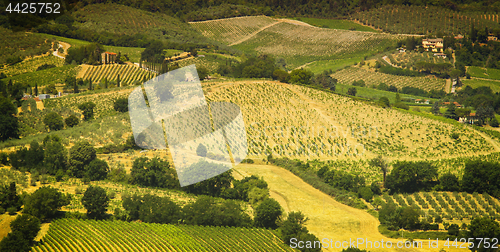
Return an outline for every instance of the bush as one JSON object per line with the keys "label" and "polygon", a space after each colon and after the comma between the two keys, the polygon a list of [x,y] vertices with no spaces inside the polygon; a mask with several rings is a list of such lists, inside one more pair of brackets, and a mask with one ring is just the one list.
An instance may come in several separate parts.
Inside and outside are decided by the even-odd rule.
{"label": "bush", "polygon": [[91,102],[86,102],[78,105],[78,109],[82,110],[84,117],[85,120],[89,120],[93,118],[94,113],[94,109],[96,105],[95,103]]}
{"label": "bush", "polygon": [[396,102],[394,105],[394,107],[403,109],[408,110],[409,110],[409,106],[406,104],[402,102]]}
{"label": "bush", "polygon": [[67,127],[73,127],[79,124],[79,118],[74,115],[70,115],[69,117],[65,119],[65,123]]}
{"label": "bush", "polygon": [[362,198],[367,201],[371,201],[372,197],[373,199],[373,194],[372,190],[368,187],[362,187],[358,189],[358,197]]}
{"label": "bush", "polygon": [[8,215],[15,215],[17,211],[17,208],[15,207],[10,207],[6,209],[8,210],[6,211],[10,214]]}
{"label": "bush", "polygon": [[95,159],[91,161],[87,167],[86,173],[85,176],[86,177],[91,181],[102,180],[106,178],[109,171],[109,167],[106,161],[99,159]]}
{"label": "bush", "polygon": [[128,99],[126,98],[118,98],[114,103],[114,109],[119,112],[127,112],[128,110]]}
{"label": "bush", "polygon": [[202,157],[206,157],[207,155],[207,149],[203,144],[199,144],[196,150],[197,155]]}
{"label": "bush", "polygon": [[51,131],[59,130],[63,129],[64,125],[63,119],[58,113],[54,112],[50,112],[44,117],[43,121],[46,126],[48,126]]}
{"label": "bush", "polygon": [[256,227],[272,228],[274,229],[278,227],[276,222],[281,215],[282,211],[281,207],[277,201],[271,198],[267,198],[256,208],[254,221]]}

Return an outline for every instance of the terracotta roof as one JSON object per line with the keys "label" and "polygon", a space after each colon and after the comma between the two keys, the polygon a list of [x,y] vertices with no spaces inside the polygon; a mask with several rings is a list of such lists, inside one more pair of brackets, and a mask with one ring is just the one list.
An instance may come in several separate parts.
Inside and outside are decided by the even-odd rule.
{"label": "terracotta roof", "polygon": [[35,97],[34,100],[37,101],[42,101],[37,97]]}
{"label": "terracotta roof", "polygon": [[105,52],[106,54],[115,55],[116,55],[116,53],[110,52]]}
{"label": "terracotta roof", "polygon": [[476,116],[476,113],[470,113],[469,116],[473,116],[472,117]]}

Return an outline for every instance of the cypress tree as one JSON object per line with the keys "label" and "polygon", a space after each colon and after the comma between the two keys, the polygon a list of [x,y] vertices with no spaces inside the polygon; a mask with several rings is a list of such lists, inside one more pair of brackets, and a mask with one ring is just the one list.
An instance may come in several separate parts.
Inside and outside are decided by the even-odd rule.
{"label": "cypress tree", "polygon": [[118,73],[117,78],[117,87],[120,87],[120,76]]}

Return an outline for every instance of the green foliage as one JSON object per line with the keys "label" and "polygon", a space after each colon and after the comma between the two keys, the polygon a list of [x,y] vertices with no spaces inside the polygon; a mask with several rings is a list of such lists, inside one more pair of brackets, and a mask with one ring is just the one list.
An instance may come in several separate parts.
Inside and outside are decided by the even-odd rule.
{"label": "green foliage", "polygon": [[[493,242],[491,238],[496,238],[500,237],[500,224],[497,222],[487,217],[480,217],[473,219],[468,227],[467,238],[475,238],[476,241],[482,238],[490,238],[489,242]],[[469,249],[472,251],[491,251],[491,244],[489,246],[484,243],[479,244],[479,242],[475,242],[473,247]]]}
{"label": "green foliage", "polygon": [[362,198],[367,201],[371,201],[373,197],[373,193],[370,187],[364,187],[360,187],[358,190],[358,197]]}
{"label": "green foliage", "polygon": [[[219,197],[223,192],[231,187],[231,184],[234,180],[230,170],[228,172],[226,168],[221,168],[220,166],[213,163],[204,161],[201,161],[189,167],[184,171],[183,176],[195,179],[199,176],[198,172],[202,171],[203,177],[210,177],[210,179],[205,179],[200,182],[183,187],[182,190],[190,193],[199,194],[209,195],[215,197]],[[212,174],[208,174],[205,172],[213,172]]]}
{"label": "green foliage", "polygon": [[356,96],[357,91],[356,88],[352,87],[353,88],[349,88],[347,92],[347,95],[354,96]]}
{"label": "green foliage", "polygon": [[31,245],[29,240],[23,238],[23,234],[18,231],[14,231],[16,232],[10,232],[6,237],[1,240],[0,245],[0,251],[3,252],[25,252],[30,250],[31,249]]}
{"label": "green foliage", "polygon": [[352,83],[352,87],[353,86],[365,87],[366,85],[364,81],[362,80],[356,80],[358,81],[353,81]]}
{"label": "green foliage", "polygon": [[69,154],[69,168],[72,175],[78,178],[83,178],[86,172],[87,167],[96,157],[96,151],[92,145],[88,142],[84,140],[78,142],[70,149]]}
{"label": "green foliage", "polygon": [[70,202],[70,196],[68,195],[65,196],[56,189],[51,187],[45,187],[45,186],[38,189],[33,193],[25,198],[23,213],[29,214],[34,216],[44,221],[55,216],[57,212],[60,208],[69,204]]}
{"label": "green foliage", "polygon": [[254,223],[256,227],[260,227],[276,229],[278,227],[277,222],[283,211],[282,211],[281,207],[277,201],[271,198],[267,198],[255,209]]}
{"label": "green foliage", "polygon": [[101,53],[105,51],[102,45],[94,43],[89,45],[78,47],[70,47],[68,50],[67,55],[65,59],[66,64],[71,64],[73,60],[78,64],[96,64],[101,63]]}
{"label": "green foliage", "polygon": [[381,105],[384,108],[390,107],[390,102],[388,98],[386,97],[381,97],[379,100],[380,107]]}
{"label": "green foliage", "polygon": [[132,166],[131,173],[131,183],[143,186],[150,187],[173,188],[179,188],[179,183],[177,179],[176,171],[170,166],[169,162],[165,160],[161,160],[157,158],[150,159],[146,157],[141,157],[135,159]]}
{"label": "green foliage", "polygon": [[83,206],[86,208],[88,217],[94,219],[100,219],[104,218],[107,210],[108,205],[110,200],[106,193],[105,189],[97,186],[89,186],[85,192],[81,200]]}
{"label": "green foliage", "polygon": [[9,99],[4,97],[5,96],[0,95],[0,141],[4,141],[13,138],[19,138],[19,126],[18,119],[14,116],[18,113],[16,108]]}
{"label": "green foliage", "polygon": [[206,157],[207,153],[207,149],[203,144],[199,144],[196,150],[197,155],[201,157]]}
{"label": "green foliage", "polygon": [[[308,219],[300,212],[289,212],[287,219],[282,222],[279,229],[281,234],[281,238],[284,242],[286,244],[293,248],[297,248],[301,251],[321,251],[321,248],[316,247],[312,248],[307,247],[313,247],[312,245],[315,241],[319,241],[318,238],[311,234],[304,225]],[[299,245],[299,241],[303,241],[303,243]]]}
{"label": "green foliage", "polygon": [[190,203],[183,207],[184,221],[185,224],[193,225],[214,226],[247,227],[251,225],[251,219],[249,215],[245,213],[239,204],[232,200],[226,200],[221,203],[217,202],[215,198],[204,196],[199,196],[195,203]]}
{"label": "green foliage", "polygon": [[95,106],[96,108],[96,104],[92,102],[88,101],[90,102],[85,102],[78,105],[78,109],[82,110],[82,114],[84,115],[84,120],[89,121],[87,120],[93,119],[94,111]]}
{"label": "green foliage", "polygon": [[313,73],[308,70],[305,70],[301,68],[302,69],[294,69],[290,74],[290,82],[296,84],[306,85],[310,84],[311,80],[312,76],[313,78]]}
{"label": "green foliage", "polygon": [[56,112],[51,112],[47,114],[46,114],[43,120],[44,124],[52,131],[55,131],[63,129],[64,125],[63,118]]}
{"label": "green foliage", "polygon": [[31,242],[37,235],[41,228],[41,224],[39,219],[37,217],[29,215],[30,214],[21,214],[23,215],[18,215],[15,220],[10,223],[11,228],[12,232],[19,232],[25,240],[27,240]]}
{"label": "green foliage", "polygon": [[398,161],[393,164],[393,168],[391,172],[387,177],[387,188],[391,190],[391,193],[401,192],[405,192],[410,193],[419,191],[424,190],[429,190],[437,179],[437,169],[432,163],[424,161],[419,161],[415,162],[409,161]]}
{"label": "green foliage", "polygon": [[460,189],[460,182],[457,176],[448,172],[449,173],[444,174],[439,178],[439,182],[438,189],[442,191],[452,191],[450,192],[459,191]]}
{"label": "green foliage", "polygon": [[71,115],[65,119],[65,123],[67,127],[73,127],[79,124],[79,120],[80,120],[77,116],[73,115]]}
{"label": "green foliage", "polygon": [[272,56],[263,54],[257,57],[251,57],[246,60],[242,62],[234,68],[234,73],[233,73],[235,77],[252,78],[271,78],[275,67],[275,60]]}
{"label": "green foliage", "polygon": [[18,194],[17,196],[16,188],[16,184],[15,182],[11,182],[9,186],[5,185],[0,187],[0,207],[4,209],[8,209],[13,207],[15,211],[19,210],[23,204]]}
{"label": "green foliage", "polygon": [[337,82],[337,79],[335,79],[330,76],[332,73],[332,71],[325,71],[322,73],[318,74],[313,77],[311,81],[312,83],[313,84],[323,88],[329,89],[331,91],[335,91]]}
{"label": "green foliage", "polygon": [[209,73],[208,69],[202,66],[199,66],[195,69],[197,69],[199,80],[203,80],[207,78],[209,74]]}
{"label": "green foliage", "polygon": [[101,180],[105,179],[110,169],[106,161],[99,159],[96,158],[90,162],[85,173],[85,177],[92,181]]}
{"label": "green foliage", "polygon": [[128,98],[122,97],[124,98],[118,98],[114,103],[114,109],[119,112],[127,112],[128,110]]}
{"label": "green foliage", "polygon": [[156,223],[169,224],[167,223],[177,224],[182,217],[181,208],[177,204],[167,197],[161,197],[154,195],[146,194],[142,196],[137,195],[129,196],[125,196],[123,199],[123,206],[129,213],[130,220],[139,220],[150,223]]}
{"label": "green foliage", "polygon": [[43,139],[44,154],[43,159],[45,168],[46,168],[48,173],[54,175],[60,171],[65,172],[68,165],[68,153],[66,149],[63,145],[60,137],[56,135],[48,135]]}
{"label": "green foliage", "polygon": [[290,79],[290,74],[286,71],[282,69],[276,68],[278,69],[274,70],[272,75],[273,79],[277,80],[284,83],[288,83]]}
{"label": "green foliage", "polygon": [[500,197],[500,164],[496,162],[491,162],[479,160],[471,160],[466,163],[462,180],[462,190],[471,193],[477,192],[482,193],[486,192],[496,197]]}
{"label": "green foliage", "polygon": [[398,207],[394,204],[383,204],[382,208],[379,212],[379,220],[381,224],[386,226],[390,230],[398,230],[402,228],[409,230],[417,230],[420,226],[419,218],[420,216],[420,211],[410,206],[404,207]]}

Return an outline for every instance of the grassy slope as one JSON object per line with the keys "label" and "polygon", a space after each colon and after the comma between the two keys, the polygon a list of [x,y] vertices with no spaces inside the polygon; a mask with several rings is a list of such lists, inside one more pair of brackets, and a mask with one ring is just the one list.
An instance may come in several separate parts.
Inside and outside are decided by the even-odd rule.
{"label": "grassy slope", "polygon": [[500,80],[500,70],[498,69],[489,68],[485,68],[473,66],[468,66],[467,69],[467,73],[468,73],[473,77],[483,78],[487,79]]}
{"label": "grassy slope", "polygon": [[463,79],[461,80],[464,86],[469,86],[473,88],[477,88],[481,86],[486,86],[491,88],[493,92],[500,92],[500,81],[487,80],[479,79]]}
{"label": "grassy slope", "polygon": [[198,32],[187,24],[175,18],[159,13],[152,13],[121,5],[115,4],[96,4],[92,5],[88,5],[71,14],[76,20],[75,27],[89,29],[96,32],[107,32],[117,34],[124,34],[128,35],[141,34],[145,34],[151,39],[156,39],[167,40],[180,43],[202,43],[207,40]]}

